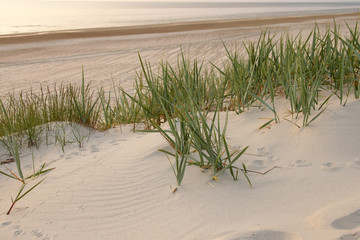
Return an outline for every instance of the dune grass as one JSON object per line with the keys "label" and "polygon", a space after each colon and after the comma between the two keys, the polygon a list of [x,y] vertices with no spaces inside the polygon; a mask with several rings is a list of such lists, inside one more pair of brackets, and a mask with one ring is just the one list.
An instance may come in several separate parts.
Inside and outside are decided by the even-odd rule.
{"label": "dune grass", "polygon": [[[277,123],[281,120],[277,112],[276,98],[281,92],[289,102],[291,119],[284,119],[301,128],[296,122],[299,118],[304,128],[315,121],[326,109],[326,102],[335,95],[344,106],[351,94],[357,99],[360,95],[359,83],[360,49],[358,24],[353,28],[349,27],[344,35],[334,22],[334,27],[323,32],[316,25],[311,33],[304,37],[300,32],[297,36],[273,34],[269,31],[264,31],[257,41],[244,43],[245,53],[231,52],[224,46],[229,60],[222,66],[211,65],[205,69],[204,61],[188,60],[181,50],[177,64],[173,65],[166,61],[162,61],[157,71],[153,70],[151,64],[139,56],[141,71],[136,74],[134,94],[130,94],[118,86],[113,85],[112,90],[106,91],[102,88],[94,90],[89,83],[85,84],[85,74],[83,70],[80,85],[67,84],[58,86],[41,88],[39,93],[30,92],[10,93],[0,100],[0,142],[15,160],[19,178],[24,179],[21,169],[20,150],[25,145],[38,147],[44,139],[40,136],[52,129],[51,124],[55,122],[64,122],[80,124],[91,129],[104,130],[124,124],[134,124],[134,130],[139,130],[138,126],[143,126],[142,130],[159,132],[167,141],[174,151],[161,150],[168,155],[179,186],[184,178],[186,166],[193,165],[212,170],[212,176],[216,177],[227,169],[235,180],[238,176],[240,170],[250,183],[245,165],[234,165],[246,150],[247,146],[238,152],[231,152],[226,139],[227,120],[220,122],[219,111],[234,111],[240,114],[255,105],[269,108],[273,113],[273,118],[260,127],[264,127],[273,122]],[[62,151],[68,142],[77,142],[80,148],[87,137],[74,130],[72,141],[58,129],[54,142],[61,145]],[[323,89],[332,93],[321,102],[320,93]],[[5,176],[14,176],[2,171]],[[168,128],[163,127],[166,121]]]}

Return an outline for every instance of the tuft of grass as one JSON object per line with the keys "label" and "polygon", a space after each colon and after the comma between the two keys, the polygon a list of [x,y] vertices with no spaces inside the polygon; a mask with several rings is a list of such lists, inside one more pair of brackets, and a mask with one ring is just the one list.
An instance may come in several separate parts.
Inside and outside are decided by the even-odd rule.
{"label": "tuft of grass", "polygon": [[26,192],[22,194],[23,191],[26,185],[26,183],[23,183],[16,197],[14,198],[16,199],[12,199],[12,203],[7,213],[7,215],[9,215],[13,208],[16,203],[24,197],[35,188],[41,183],[46,179],[44,179],[42,180],[26,191]]}
{"label": "tuft of grass", "polygon": [[33,162],[33,174],[29,175],[29,176],[24,178],[23,174],[22,173],[20,165],[19,166],[20,160],[20,156],[19,153],[16,157],[14,156],[15,161],[18,168],[19,175],[17,175],[8,168],[6,167],[10,174],[0,171],[0,174],[4,175],[7,177],[20,181],[22,185],[15,198],[16,199],[11,199],[12,203],[7,213],[7,215],[9,215],[13,208],[15,204],[29,193],[41,183],[46,179],[43,179],[37,183],[29,189],[24,193],[22,193],[27,184],[27,180],[32,178],[39,177],[39,176],[48,172],[56,168],[53,168],[45,169],[46,165],[44,163],[40,168],[40,169],[36,171],[35,168],[34,160],[34,156],[32,154]]}
{"label": "tuft of grass", "polygon": [[173,120],[169,120],[171,128],[171,132],[174,137],[174,142],[168,138],[164,134],[163,129],[159,128],[159,132],[167,139],[170,146],[174,148],[175,154],[168,151],[160,149],[159,151],[163,152],[174,157],[175,157],[175,161],[174,165],[168,157],[170,163],[177,181],[178,186],[180,186],[184,177],[186,167],[188,163],[188,158],[190,153],[191,143],[191,134],[185,122],[181,119],[179,119],[179,129],[176,128],[178,127],[174,124]]}
{"label": "tuft of grass", "polygon": [[[246,149],[232,159],[226,140],[227,119],[224,128],[221,128],[219,116],[219,109],[222,102],[218,100],[218,95],[216,94],[204,104],[203,96],[200,97],[192,80],[187,79],[190,75],[195,76],[193,70],[198,70],[196,62],[194,64],[194,68],[190,71],[183,55],[181,56],[182,69],[180,73],[185,79],[179,79],[172,69],[169,74],[161,73],[169,78],[163,81],[164,86],[159,84],[159,78],[155,76],[148,64],[146,66],[141,59],[143,74],[147,84],[147,94],[141,94],[138,92],[139,99],[131,98],[138,103],[143,109],[145,116],[148,115],[147,121],[155,130],[146,130],[144,131],[158,132],[163,136],[175,152],[173,153],[163,150],[166,154],[175,157],[175,164],[171,164],[179,186],[185,173],[186,164],[196,165],[202,168],[211,168],[214,176],[221,171],[228,169],[235,180],[237,178],[236,167],[232,165],[242,154]],[[212,119],[208,122],[208,118],[215,101],[217,105],[214,110]],[[167,120],[170,130],[166,130],[161,125],[162,120]],[[198,155],[196,158],[190,154],[190,148],[193,148]],[[151,106],[147,100],[148,96],[151,96]],[[154,115],[154,106],[158,106],[157,110]],[[171,88],[171,94],[167,95],[170,90]],[[187,160],[191,157],[191,161]],[[246,171],[242,171],[246,175]]]}
{"label": "tuft of grass", "polygon": [[85,85],[84,69],[82,69],[82,83],[80,89],[72,87],[70,88],[70,92],[72,99],[73,108],[75,111],[75,119],[78,119],[79,122],[87,126],[95,126],[98,120],[99,114],[99,108],[97,104],[100,98],[100,95],[94,96],[95,92],[90,90],[90,84]]}

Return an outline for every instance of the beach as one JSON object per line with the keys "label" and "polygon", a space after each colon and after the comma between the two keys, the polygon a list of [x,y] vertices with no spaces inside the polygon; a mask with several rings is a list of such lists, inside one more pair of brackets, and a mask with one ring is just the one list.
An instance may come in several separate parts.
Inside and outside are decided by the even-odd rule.
{"label": "beach", "polygon": [[[57,145],[42,144],[39,148],[25,148],[21,150],[23,172],[31,174],[34,160],[36,167],[45,163],[54,170],[46,173],[46,179],[28,195],[16,204],[10,215],[6,215],[13,197],[17,194],[19,182],[0,174],[0,239],[158,239],[277,240],[351,240],[360,239],[360,144],[358,140],[360,113],[359,101],[351,96],[343,107],[335,96],[330,99],[326,110],[310,126],[298,128],[290,122],[285,121],[260,129],[266,119],[270,119],[273,113],[267,107],[253,107],[241,114],[229,112],[227,137],[229,145],[234,149],[249,148],[239,161],[243,162],[248,169],[258,173],[249,173],[252,188],[242,176],[235,182],[227,171],[214,180],[209,172],[194,166],[187,167],[185,179],[178,188],[167,156],[157,149],[169,149],[167,141],[158,133],[133,132],[130,124],[100,132],[76,125],[70,126],[88,137],[80,149],[75,140],[66,146],[64,151]],[[278,34],[307,34],[313,30],[315,21],[321,30],[333,25],[334,19],[341,29],[346,30],[347,26],[354,27],[359,19],[359,14],[305,16],[162,24],[158,25],[62,31],[6,35],[0,36],[0,96],[6,97],[8,92],[37,91],[42,87],[59,85],[69,83],[81,85],[83,68],[86,82],[91,82],[92,88],[119,86],[132,93],[136,74],[141,70],[139,56],[152,63],[154,73],[162,60],[175,64],[183,52],[188,58],[203,61],[205,67],[222,65],[227,55],[224,44],[229,51],[244,51],[243,42],[256,41],[265,29]],[[277,109],[281,117],[289,118],[289,106],[284,98],[279,97]],[[15,162],[5,165],[15,171]],[[226,113],[222,112],[219,117],[225,123]],[[6,154],[1,151],[0,160],[6,160]]]}
{"label": "beach", "polygon": [[[226,56],[226,52],[223,43],[232,51],[241,46],[243,41],[256,40],[262,31],[269,29],[280,34],[287,32],[297,33],[302,30],[305,34],[313,30],[315,20],[324,28],[329,24],[333,24],[333,19],[337,15],[292,17],[257,20],[222,21],[186,23],[179,23],[151,26],[140,26],[120,28],[90,29],[74,31],[59,31],[38,34],[34,33],[6,35],[0,36],[0,78],[3,79],[0,95],[13,91],[18,92],[22,90],[37,89],[41,86],[51,86],[65,82],[80,83],[81,79],[81,70],[84,66],[85,80],[93,82],[94,86],[111,86],[114,82],[129,90],[133,87],[134,73],[140,69],[138,54],[153,64],[158,64],[162,59],[172,62],[176,61],[181,49],[190,58],[196,58],[219,65]],[[338,15],[342,28],[346,28],[345,21],[349,19],[348,23],[354,25],[357,14]]]}

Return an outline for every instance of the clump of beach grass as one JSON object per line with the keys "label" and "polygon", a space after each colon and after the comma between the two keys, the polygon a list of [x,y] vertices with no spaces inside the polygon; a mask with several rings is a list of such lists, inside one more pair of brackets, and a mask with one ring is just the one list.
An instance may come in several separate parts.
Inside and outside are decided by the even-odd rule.
{"label": "clump of beach grass", "polygon": [[[144,115],[148,116],[146,120],[148,125],[155,129],[146,131],[158,132],[162,135],[173,149],[174,153],[163,150],[161,151],[176,158],[175,163],[172,167],[177,180],[178,185],[180,185],[184,175],[187,164],[196,165],[202,168],[211,168],[215,179],[219,173],[228,169],[235,180],[238,176],[238,168],[233,165],[246,150],[246,148],[235,156],[229,150],[226,139],[227,120],[222,130],[218,113],[223,103],[222,98],[222,94],[213,94],[209,95],[206,88],[213,86],[214,81],[200,78],[200,67],[195,60],[191,67],[182,53],[178,66],[180,66],[177,72],[166,64],[162,66],[161,76],[155,76],[147,62],[145,65],[140,56],[141,65],[146,84],[146,94],[141,94],[144,89],[137,88],[139,99],[132,98],[143,108]],[[167,120],[170,130],[164,129],[160,124]],[[197,159],[190,153],[192,148],[198,155]],[[246,168],[240,169],[244,174],[250,183],[246,173]],[[217,89],[224,91],[225,87],[219,86]],[[212,119],[207,120],[211,112],[213,115]],[[154,106],[156,106],[156,112],[154,115]],[[151,101],[148,100],[150,95]]]}

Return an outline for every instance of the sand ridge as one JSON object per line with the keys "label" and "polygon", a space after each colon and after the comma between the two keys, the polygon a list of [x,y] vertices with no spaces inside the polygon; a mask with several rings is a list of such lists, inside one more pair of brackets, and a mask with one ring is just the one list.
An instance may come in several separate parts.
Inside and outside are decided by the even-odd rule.
{"label": "sand ridge", "polygon": [[[0,233],[7,239],[119,239],[165,239],[204,239],[249,240],[357,239],[360,228],[358,213],[360,205],[358,178],[359,169],[351,167],[357,160],[358,152],[349,149],[360,147],[357,138],[360,107],[357,101],[351,100],[344,109],[334,97],[326,112],[310,127],[299,129],[290,123],[282,122],[268,129],[258,130],[263,123],[262,118],[272,114],[269,110],[256,108],[239,115],[230,112],[228,137],[229,143],[234,149],[250,145],[249,151],[241,159],[250,169],[262,172],[275,166],[279,167],[265,175],[249,174],[254,187],[252,189],[242,177],[235,181],[227,173],[219,176],[219,181],[213,181],[207,172],[202,172],[196,167],[187,167],[185,180],[176,193],[172,193],[176,182],[167,158],[156,149],[168,147],[166,142],[158,133],[133,133],[130,126],[104,132],[93,132],[82,149],[74,144],[66,146],[64,154],[58,145],[42,146],[39,151],[34,151],[36,166],[45,163],[56,168],[37,189],[18,204],[10,216],[4,215],[18,182],[2,177],[0,214]],[[24,170],[32,166],[30,150],[23,150]],[[330,162],[340,165],[335,171],[323,170],[322,165]],[[347,126],[352,118],[346,141],[340,137],[344,129],[333,126]],[[326,154],[330,145],[332,154]],[[314,138],[309,142],[309,133]],[[226,114],[221,114],[223,121]],[[84,135],[89,130],[84,128]]]}

